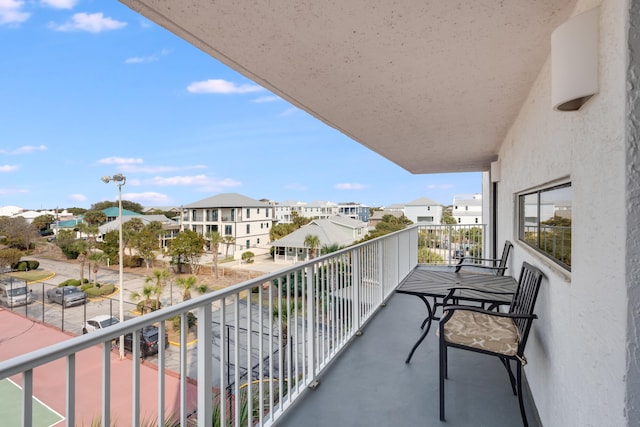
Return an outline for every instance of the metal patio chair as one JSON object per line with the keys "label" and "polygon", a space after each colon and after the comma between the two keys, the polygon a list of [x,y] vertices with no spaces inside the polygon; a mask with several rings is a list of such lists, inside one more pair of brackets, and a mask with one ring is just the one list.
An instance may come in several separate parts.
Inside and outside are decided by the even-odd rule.
{"label": "metal patio chair", "polygon": [[473,269],[483,269],[492,270],[493,274],[501,276],[505,274],[506,266],[509,255],[514,245],[508,240],[505,243],[501,258],[494,259],[490,258],[478,258],[467,256],[461,257],[459,263],[456,265],[455,272],[459,272],[464,267],[473,267]]}
{"label": "metal patio chair", "polygon": [[[471,306],[447,305],[448,298],[444,299],[443,315],[438,328],[440,356],[440,420],[445,422],[445,380],[448,374],[448,348],[451,347],[495,356],[499,358],[507,370],[514,394],[518,396],[521,415],[524,426],[528,426],[522,394],[522,368],[527,362],[524,351],[533,320],[537,318],[533,311],[543,275],[538,269],[525,262],[523,264],[516,292],[511,303],[508,313],[495,312]],[[512,359],[516,365],[516,373],[515,378],[511,368]]]}

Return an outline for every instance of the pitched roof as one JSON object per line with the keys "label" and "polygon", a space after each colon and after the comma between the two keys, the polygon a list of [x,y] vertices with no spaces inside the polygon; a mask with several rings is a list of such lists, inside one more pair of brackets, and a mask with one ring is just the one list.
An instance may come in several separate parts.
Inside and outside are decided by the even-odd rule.
{"label": "pitched roof", "polygon": [[336,215],[330,218],[315,220],[284,237],[268,244],[272,246],[297,247],[301,248],[305,247],[304,241],[307,235],[314,235],[319,238],[321,247],[326,245],[329,246],[335,244],[342,246],[352,245],[355,240],[353,230],[359,228],[366,228],[367,224],[363,222],[339,215]]}
{"label": "pitched roof", "polygon": [[433,205],[441,206],[441,203],[435,201],[426,197],[423,197],[416,199],[406,204],[406,206],[435,206]]}
{"label": "pitched roof", "polygon": [[[107,217],[118,217],[119,215],[119,208],[114,206],[108,208],[106,208],[101,211],[104,212]],[[126,209],[122,209],[122,215],[125,216],[141,216],[142,214],[132,211]]]}
{"label": "pitched roof", "polygon": [[270,207],[271,205],[267,203],[259,201],[237,193],[223,193],[197,201],[196,202],[184,205],[183,208],[203,208],[220,207],[224,208],[227,207],[231,208],[232,207],[236,208],[241,207]]}

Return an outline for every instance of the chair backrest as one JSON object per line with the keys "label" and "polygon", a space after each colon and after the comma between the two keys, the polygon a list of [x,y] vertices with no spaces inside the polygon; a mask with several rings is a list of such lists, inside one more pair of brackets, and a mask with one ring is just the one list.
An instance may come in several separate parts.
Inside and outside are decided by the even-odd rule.
{"label": "chair backrest", "polygon": [[[524,261],[523,263],[516,291],[509,310],[510,313],[532,315],[533,313],[543,275],[540,270]],[[514,323],[518,329],[520,340],[520,346],[523,348],[528,336],[533,319],[514,319]]]}
{"label": "chair backrest", "polygon": [[501,276],[503,276],[505,272],[508,259],[510,252],[513,247],[513,245],[508,239],[505,243],[502,255],[500,261],[496,270],[496,275]]}

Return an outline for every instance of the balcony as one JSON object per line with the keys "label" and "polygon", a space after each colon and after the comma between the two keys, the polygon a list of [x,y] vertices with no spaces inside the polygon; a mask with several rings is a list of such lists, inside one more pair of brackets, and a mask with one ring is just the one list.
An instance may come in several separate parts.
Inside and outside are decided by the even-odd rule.
{"label": "balcony", "polygon": [[[416,226],[197,298],[177,305],[39,350],[0,362],[0,379],[10,378],[22,386],[23,400],[21,415],[24,425],[34,425],[33,395],[44,385],[46,364],[53,362],[67,367],[57,371],[63,380],[58,393],[65,403],[54,409],[65,416],[67,425],[81,424],[76,405],[89,380],[77,363],[91,350],[102,371],[90,383],[100,382],[101,403],[93,411],[101,416],[102,426],[131,419],[131,425],[149,424],[149,411],[156,411],[151,419],[159,424],[169,418],[181,425],[211,426],[211,419],[225,420],[235,426],[262,425],[304,426],[349,425],[413,425],[438,423],[437,353],[435,335],[430,335],[407,365],[403,361],[417,337],[425,310],[418,298],[394,293],[395,288],[417,264],[432,263],[443,269],[455,261],[451,255],[454,246],[481,252],[483,227],[436,226],[424,227]],[[511,426],[520,422],[517,400],[511,393],[505,370],[493,359],[450,352],[450,379],[447,385],[448,426],[484,425]],[[157,396],[151,409],[139,396],[148,393],[149,383],[142,384],[138,334],[134,334],[133,355],[129,361],[131,374],[125,378],[129,385],[123,385],[122,365],[110,345],[120,335],[139,330],[147,324],[160,324],[159,355],[155,364]],[[183,331],[178,351],[163,349],[163,321],[179,314]],[[197,345],[190,347],[186,341],[187,314],[191,313],[198,319]],[[128,394],[130,402],[120,407],[114,394]]]}

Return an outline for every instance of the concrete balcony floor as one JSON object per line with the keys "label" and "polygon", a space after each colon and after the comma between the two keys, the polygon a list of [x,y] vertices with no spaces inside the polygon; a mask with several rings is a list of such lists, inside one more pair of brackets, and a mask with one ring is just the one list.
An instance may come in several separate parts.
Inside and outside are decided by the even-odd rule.
{"label": "concrete balcony floor", "polygon": [[[433,324],[428,336],[414,354],[410,363],[406,364],[405,359],[421,331],[419,327],[426,313],[426,307],[416,296],[395,294],[363,330],[363,335],[355,339],[320,378],[320,385],[314,390],[309,390],[281,421],[277,426],[296,427],[328,427],[390,426],[399,427],[430,426],[465,427],[469,426],[510,427],[522,425],[517,398],[512,393],[506,370],[496,357],[455,349],[449,349],[449,378],[446,382],[446,422],[439,422],[438,360],[438,343]],[[540,426],[527,389],[525,397],[529,426]]]}

